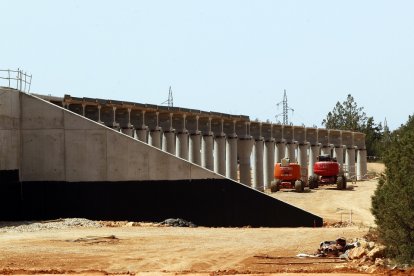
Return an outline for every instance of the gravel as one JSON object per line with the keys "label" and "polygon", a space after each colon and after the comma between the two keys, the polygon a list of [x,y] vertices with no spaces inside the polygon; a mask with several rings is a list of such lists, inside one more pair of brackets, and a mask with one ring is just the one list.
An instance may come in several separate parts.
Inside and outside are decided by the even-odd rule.
{"label": "gravel", "polygon": [[0,222],[0,233],[11,232],[32,232],[45,230],[56,229],[65,229],[81,227],[91,227],[93,228],[102,227],[101,223],[97,221],[94,221],[82,218],[66,218],[62,219],[43,221],[29,221],[7,222]]}

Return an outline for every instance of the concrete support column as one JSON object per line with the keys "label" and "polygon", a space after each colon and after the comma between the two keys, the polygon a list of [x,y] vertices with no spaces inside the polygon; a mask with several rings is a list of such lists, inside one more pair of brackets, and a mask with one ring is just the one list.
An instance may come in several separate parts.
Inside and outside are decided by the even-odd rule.
{"label": "concrete support column", "polygon": [[173,113],[170,113],[170,126],[169,130],[164,131],[163,136],[162,147],[163,151],[169,152],[170,153],[174,155],[176,154],[175,130],[172,125],[173,121],[172,116],[173,118]]}
{"label": "concrete support column", "polygon": [[309,154],[308,171],[308,176],[313,176],[315,175],[313,169],[315,164],[317,160],[317,156],[319,155],[319,151],[320,149],[319,145],[311,145],[310,148]]}
{"label": "concrete support column", "polygon": [[82,103],[82,116],[85,117],[85,115],[86,103]]}
{"label": "concrete support column", "polygon": [[289,158],[291,163],[296,161],[295,150],[296,152],[296,144],[291,142],[288,142],[286,145],[286,147],[285,158]]}
{"label": "concrete support column", "polygon": [[161,129],[160,127],[156,127],[156,128],[150,130],[149,137],[149,144],[157,148],[161,149]]}
{"label": "concrete support column", "polygon": [[163,136],[162,146],[162,150],[174,155],[176,154],[175,130],[166,130],[168,131],[164,131]]}
{"label": "concrete support column", "polygon": [[136,138],[141,141],[147,143],[147,137],[148,129],[146,128],[144,129],[137,129],[136,132]]}
{"label": "concrete support column", "polygon": [[177,156],[187,160],[189,159],[189,152],[188,143],[189,135],[187,130],[183,131],[182,131],[177,134],[176,146],[177,150]]}
{"label": "concrete support column", "polygon": [[271,139],[264,142],[264,188],[266,189],[270,188],[271,182],[273,181],[274,175],[275,155],[275,140]]}
{"label": "concrete support column", "polygon": [[199,116],[196,116],[196,130],[190,134],[189,143],[189,161],[196,164],[201,166],[201,133],[199,130]]}
{"label": "concrete support column", "polygon": [[362,180],[366,178],[367,170],[367,153],[366,149],[359,149],[357,152],[357,180]]}
{"label": "concrete support column", "polygon": [[209,118],[208,128],[208,132],[207,133],[203,133],[202,140],[202,153],[201,151],[202,159],[201,157],[202,165],[203,167],[213,171],[214,169],[214,163],[213,146],[214,140],[213,136],[213,132],[211,130],[211,124],[212,118]]}
{"label": "concrete support column", "polygon": [[122,133],[123,133],[129,136],[134,137],[134,129],[132,128],[124,128],[126,129],[122,129]]}
{"label": "concrete support column", "polygon": [[254,142],[252,154],[253,164],[253,188],[260,191],[264,191],[264,184],[263,163],[263,153],[264,143],[263,138],[259,138],[254,141]]}
{"label": "concrete support column", "polygon": [[102,106],[100,105],[97,106],[98,110],[98,121],[96,121],[100,124],[104,124],[102,120],[101,122],[101,110]]}
{"label": "concrete support column", "polygon": [[286,149],[285,142],[276,142],[275,155],[275,163],[280,163],[282,158],[286,157],[285,156]]}
{"label": "concrete support column", "polygon": [[334,150],[334,156],[337,160],[338,163],[340,167],[341,172],[343,169],[343,154],[344,150],[343,147],[335,147]]}
{"label": "concrete support column", "polygon": [[331,147],[327,146],[322,146],[321,149],[321,155],[330,155],[331,157]]}
{"label": "concrete support column", "polygon": [[299,144],[298,147],[298,164],[300,165],[301,169],[301,179],[306,182],[308,178],[308,155],[308,144]]}
{"label": "concrete support column", "polygon": [[159,127],[159,112],[156,112],[156,126],[155,128],[150,130],[149,137],[149,144],[157,148],[161,149],[161,133],[162,129],[163,128]]}
{"label": "concrete support column", "polygon": [[237,142],[238,138],[236,134],[234,132],[234,134],[227,137],[226,144],[226,177],[234,180],[237,181],[237,151]]}
{"label": "concrete support column", "polygon": [[122,128],[122,133],[123,133],[129,136],[134,137],[134,127],[130,122],[130,120],[131,108],[126,109],[128,110],[128,121],[127,128],[123,129]]}
{"label": "concrete support column", "polygon": [[196,164],[201,166],[201,132],[197,130],[196,132],[190,134],[189,143],[189,161]]}
{"label": "concrete support column", "polygon": [[176,146],[177,151],[176,153],[178,157],[188,160],[189,159],[189,155],[188,140],[189,134],[186,128],[186,116],[184,113],[183,118],[183,126],[182,130],[177,133]]}
{"label": "concrete support column", "polygon": [[224,175],[226,175],[226,135],[224,132],[224,121],[222,118],[221,123],[221,129],[220,133],[215,135],[214,144],[214,171],[219,174]]}
{"label": "concrete support column", "polygon": [[239,138],[238,144],[239,166],[240,182],[248,186],[251,186],[251,169],[250,158],[254,141],[253,140],[250,136],[247,136]]}
{"label": "concrete support column", "polygon": [[202,135],[202,149],[201,154],[202,158],[201,162],[203,167],[210,170],[214,170],[214,166],[213,147],[213,135],[212,131]]}
{"label": "concrete support column", "polygon": [[346,172],[346,177],[350,179],[350,178],[354,178],[356,174],[355,169],[355,148],[351,147],[353,148],[347,148],[346,151],[346,159],[345,157],[346,163],[346,168],[347,174]]}
{"label": "concrete support column", "polygon": [[217,173],[222,175],[226,175],[226,137],[224,133],[222,133],[215,137],[214,142],[214,171]]}
{"label": "concrete support column", "polygon": [[[142,120],[141,125],[140,127],[136,129],[136,134],[135,138],[143,142],[147,143],[148,139],[148,128],[145,123],[145,115],[146,111],[143,110],[142,113]],[[129,118],[130,118],[130,109],[128,109],[129,114]],[[130,124],[130,120],[129,120],[128,125],[133,126]],[[158,121],[157,123],[157,128],[158,126]]]}
{"label": "concrete support column", "polygon": [[112,107],[113,111],[113,117],[112,128],[118,130],[118,131],[120,130],[119,125],[116,121],[116,109],[118,109],[114,106]]}

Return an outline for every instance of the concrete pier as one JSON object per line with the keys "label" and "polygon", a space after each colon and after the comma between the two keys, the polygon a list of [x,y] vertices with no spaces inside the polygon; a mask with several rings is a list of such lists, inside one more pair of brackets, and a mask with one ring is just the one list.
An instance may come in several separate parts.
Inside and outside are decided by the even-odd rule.
{"label": "concrete pier", "polygon": [[253,188],[260,191],[264,191],[264,183],[263,162],[263,155],[264,143],[263,138],[260,138],[255,140],[253,147],[252,157],[253,161],[253,167],[252,165],[253,173]]}
{"label": "concrete pier", "polygon": [[280,163],[282,158],[286,157],[285,156],[286,147],[284,142],[276,142],[275,155],[275,163]]}
{"label": "concrete pier", "polygon": [[[263,157],[261,170],[263,174],[263,186],[268,187],[273,179],[273,171],[274,163],[279,162],[286,156],[293,162],[298,161],[303,167],[308,168],[308,175],[313,175],[313,164],[316,160],[318,148],[324,154],[333,154],[341,165],[345,152],[340,153],[344,146],[347,150],[355,147],[363,151],[354,153],[354,157],[361,158],[356,169],[353,169],[353,175],[364,176],[366,170],[365,135],[361,133],[339,130],[331,130],[298,126],[275,124],[268,122],[251,121],[249,117],[244,115],[235,115],[177,107],[171,107],[112,100],[81,98],[77,98],[66,95],[58,100],[46,99],[73,112],[112,128],[121,129],[123,133],[130,135],[130,128],[135,128],[135,138],[157,147],[221,174],[233,179],[243,178],[244,183],[256,185],[256,174],[253,181],[247,179],[251,169],[249,164],[256,159],[256,148],[251,160],[244,159],[238,168],[239,149],[244,147],[246,137],[257,140],[263,137]],[[309,157],[305,157],[304,148],[305,143],[309,143]],[[256,160],[252,166],[256,167]]]}
{"label": "concrete pier", "polygon": [[336,147],[332,150],[334,150],[334,156],[332,156],[336,158],[338,163],[339,163],[340,169],[341,170],[343,170],[343,154],[344,150],[342,146],[338,147]]}
{"label": "concrete pier", "polygon": [[237,135],[233,134],[229,136],[228,135],[226,142],[226,177],[235,180],[237,180],[237,174],[238,166],[237,155],[238,139]]}
{"label": "concrete pier", "polygon": [[289,158],[290,160],[290,162],[296,162],[296,153],[295,155],[296,149],[296,144],[292,142],[287,142],[286,147],[285,158]]}
{"label": "concrete pier", "polygon": [[329,146],[322,146],[321,149],[321,155],[327,155],[332,156],[331,151],[331,147]]}
{"label": "concrete pier", "polygon": [[189,141],[189,161],[196,164],[201,166],[201,133],[200,131],[196,131],[196,132],[190,134]]}
{"label": "concrete pier", "polygon": [[176,153],[176,143],[175,139],[176,137],[175,132],[176,132],[174,128],[173,127],[173,113],[170,113],[169,116],[169,129],[163,131],[162,147],[163,151],[169,152],[171,154],[175,155]]}
{"label": "concrete pier", "polygon": [[357,152],[357,180],[362,180],[366,178],[367,170],[367,163],[363,161],[367,159],[367,151],[364,149],[359,149]]}
{"label": "concrete pier", "polygon": [[247,186],[251,186],[251,167],[250,158],[254,141],[252,137],[246,136],[245,137],[239,138],[238,145],[239,166],[240,180],[241,183],[247,185]]}
{"label": "concrete pier", "polygon": [[308,174],[309,176],[313,176],[315,175],[313,169],[315,164],[317,160],[317,156],[319,155],[319,151],[320,151],[319,145],[312,145],[310,146],[309,155]]}
{"label": "concrete pier", "polygon": [[347,148],[346,151],[346,168],[347,172],[346,175],[348,179],[352,179],[356,177],[355,166],[355,148],[353,147],[351,148]]}
{"label": "concrete pier", "polygon": [[176,154],[176,149],[175,134],[175,130],[168,130],[163,132],[162,150],[174,155]]}
{"label": "concrete pier", "polygon": [[189,140],[189,133],[187,129],[186,128],[186,117],[185,113],[182,117],[182,124],[181,128],[182,129],[177,132],[176,141],[176,155],[181,158],[188,160],[189,158],[189,144],[188,146]]}
{"label": "concrete pier", "polygon": [[134,137],[134,129],[132,128],[124,128],[126,129],[122,129],[122,133],[123,133],[129,136]]}
{"label": "concrete pier", "polygon": [[178,157],[188,160],[189,158],[189,149],[188,145],[189,135],[187,130],[182,130],[184,131],[179,132],[176,137],[176,153]]}
{"label": "concrete pier", "polygon": [[266,189],[270,188],[271,182],[273,181],[274,177],[275,154],[275,143],[274,139],[269,139],[271,140],[266,140],[264,143],[264,188]]}
{"label": "concrete pier", "polygon": [[157,148],[161,149],[161,130],[163,130],[159,127],[157,127],[155,128],[150,130],[149,137],[149,144]]}
{"label": "concrete pier", "polygon": [[214,171],[217,173],[222,175],[226,175],[226,137],[224,133],[219,134],[221,135],[215,136],[214,143]]}
{"label": "concrete pier", "polygon": [[306,182],[308,178],[308,167],[307,169],[308,163],[308,144],[299,144],[298,147],[298,163],[301,167],[301,172],[302,180]]}
{"label": "concrete pier", "polygon": [[201,161],[202,167],[213,171],[214,169],[214,164],[213,145],[213,133],[211,132],[202,135],[202,142]]}
{"label": "concrete pier", "polygon": [[148,129],[146,128],[142,129],[141,127],[140,129],[136,129],[136,138],[141,141],[147,143],[148,131]]}

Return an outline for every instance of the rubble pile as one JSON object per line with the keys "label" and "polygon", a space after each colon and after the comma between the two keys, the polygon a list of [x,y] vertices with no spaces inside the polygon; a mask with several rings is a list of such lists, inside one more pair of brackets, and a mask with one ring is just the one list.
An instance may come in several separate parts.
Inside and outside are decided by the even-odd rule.
{"label": "rubble pile", "polygon": [[385,247],[377,243],[363,239],[356,239],[348,243],[347,243],[345,238],[341,237],[334,241],[325,241],[320,243],[320,246],[315,255],[319,257],[336,257],[350,261],[350,266],[357,269],[357,270],[369,273],[373,273],[380,269],[384,268],[386,264],[385,255]]}
{"label": "rubble pile", "polygon": [[370,242],[364,239],[359,239],[354,242],[355,247],[344,252],[340,257],[346,259],[350,261],[352,266],[363,272],[372,273],[376,272],[377,270],[386,266],[385,251],[385,247],[372,241]]}
{"label": "rubble pile", "polygon": [[64,219],[60,219],[44,221],[30,221],[8,222],[0,222],[0,232],[32,232],[44,230],[59,229],[65,229],[79,227],[102,227],[102,225],[98,222],[82,218],[68,218]]}
{"label": "rubble pile", "polygon": [[180,218],[170,218],[158,223],[161,225],[176,227],[198,227],[193,223]]}

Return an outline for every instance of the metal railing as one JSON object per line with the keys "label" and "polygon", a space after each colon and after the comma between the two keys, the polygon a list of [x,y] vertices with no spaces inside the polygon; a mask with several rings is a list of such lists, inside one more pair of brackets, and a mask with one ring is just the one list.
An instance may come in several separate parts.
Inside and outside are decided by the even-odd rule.
{"label": "metal railing", "polygon": [[21,69],[14,70],[6,69],[8,70],[0,69],[0,86],[4,86],[10,88],[16,89],[20,91],[29,93],[30,91],[31,83],[32,79],[32,75],[27,74],[27,72],[23,72]]}

